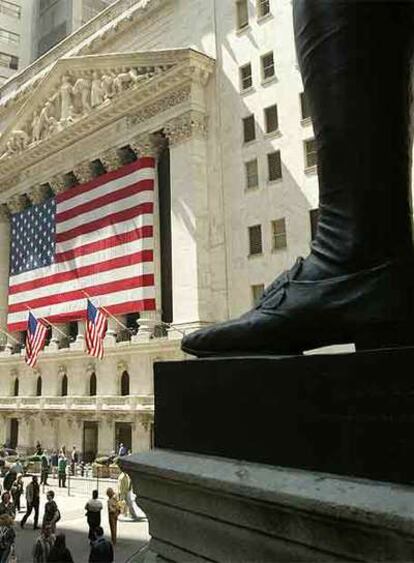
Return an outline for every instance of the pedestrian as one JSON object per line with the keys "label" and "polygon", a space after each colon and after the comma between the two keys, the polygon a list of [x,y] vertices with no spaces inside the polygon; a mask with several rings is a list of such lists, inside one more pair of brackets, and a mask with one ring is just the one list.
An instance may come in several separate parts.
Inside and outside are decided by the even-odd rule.
{"label": "pedestrian", "polygon": [[66,540],[64,534],[60,533],[56,537],[54,544],[51,550],[47,559],[48,563],[52,562],[55,563],[74,563],[70,550],[66,546]]}
{"label": "pedestrian", "polygon": [[20,523],[21,528],[23,528],[33,509],[34,511],[34,529],[38,528],[39,509],[40,501],[40,488],[37,476],[33,476],[31,481],[26,487],[26,513]]}
{"label": "pedestrian", "polygon": [[11,498],[11,494],[7,491],[4,491],[1,496],[0,509],[0,515],[5,514],[9,515],[14,521],[16,513],[15,511],[15,507],[13,503]]}
{"label": "pedestrian", "polygon": [[21,508],[21,504],[20,500],[24,490],[23,474],[19,473],[11,488],[11,493],[15,507],[17,512],[19,512]]}
{"label": "pedestrian", "polygon": [[36,444],[35,451],[35,455],[41,456],[43,452],[41,445],[39,441],[37,441]]}
{"label": "pedestrian", "polygon": [[87,521],[89,528],[89,532],[88,537],[90,541],[94,541],[96,538],[95,532],[96,528],[100,526],[101,522],[101,511],[103,508],[102,502],[98,500],[98,490],[93,490],[92,494],[92,498],[87,502],[85,506]]}
{"label": "pedestrian", "polygon": [[118,478],[118,485],[119,499],[122,504],[122,510],[123,516],[128,516],[128,496],[130,491],[132,487],[131,480],[128,474],[121,472]]}
{"label": "pedestrian", "polygon": [[48,485],[47,480],[49,472],[49,460],[46,449],[44,450],[41,456],[41,479],[40,484],[46,486]]}
{"label": "pedestrian", "polygon": [[55,479],[57,475],[58,471],[58,461],[59,457],[57,451],[55,450],[53,450],[50,461],[51,463],[52,474],[52,478]]}
{"label": "pedestrian", "polygon": [[118,519],[120,512],[120,506],[119,501],[113,489],[109,487],[106,492],[108,499],[107,503],[108,509],[108,515],[109,523],[111,534],[111,539],[114,546],[116,544],[117,536],[117,525]]}
{"label": "pedestrian", "polygon": [[128,448],[122,443],[121,442],[118,453],[119,457],[120,457],[124,456],[128,454]]}
{"label": "pedestrian", "polygon": [[66,476],[67,464],[67,460],[64,454],[62,452],[59,456],[58,463],[58,484],[59,488],[61,487],[65,488],[66,486]]}
{"label": "pedestrian", "polygon": [[12,549],[14,545],[16,535],[13,526],[13,519],[7,514],[0,514],[0,563],[5,563],[9,560],[9,556]]}
{"label": "pedestrian", "polygon": [[18,454],[16,458],[16,459],[11,468],[11,469],[16,475],[21,474],[23,475],[24,473],[24,468],[20,460],[20,458]]}
{"label": "pedestrian", "polygon": [[16,473],[10,468],[9,468],[5,475],[3,482],[3,489],[6,491],[10,491],[13,483],[15,481],[16,477]]}
{"label": "pedestrian", "polygon": [[54,499],[55,495],[54,491],[49,490],[46,495],[47,501],[45,505],[42,527],[50,527],[52,533],[55,534],[56,530],[56,524],[61,518],[60,512],[56,503]]}
{"label": "pedestrian", "polygon": [[79,460],[79,456],[75,446],[74,445],[71,454],[71,474],[74,475],[76,474],[76,470],[77,464]]}
{"label": "pedestrian", "polygon": [[33,563],[47,563],[49,555],[51,551],[55,541],[55,537],[52,533],[50,526],[47,526],[42,529],[38,538],[34,546],[33,555]]}
{"label": "pedestrian", "polygon": [[89,559],[89,563],[113,563],[114,560],[113,547],[109,540],[105,539],[104,534],[102,527],[98,526],[95,531],[96,536],[96,540],[91,543],[91,549]]}

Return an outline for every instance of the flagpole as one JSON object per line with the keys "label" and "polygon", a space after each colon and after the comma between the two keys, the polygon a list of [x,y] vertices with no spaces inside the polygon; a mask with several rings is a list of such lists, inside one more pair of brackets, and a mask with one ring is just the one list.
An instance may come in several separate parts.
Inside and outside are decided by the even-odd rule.
{"label": "flagpole", "polygon": [[0,327],[0,333],[5,335],[16,343],[19,344],[21,344],[22,343],[11,335],[11,334]]}
{"label": "flagpole", "polygon": [[[103,306],[97,306],[101,309],[121,327],[129,332],[130,332],[130,329],[120,321],[113,315]],[[92,301],[93,298],[86,292],[86,291],[82,290],[81,291],[88,299]]]}
{"label": "flagpole", "polygon": [[[52,328],[56,330],[59,333],[65,338],[68,338],[68,335],[66,334],[56,326],[46,319],[47,318],[40,317],[39,318]],[[31,308],[30,307],[26,305],[26,308],[31,312],[33,312]]]}

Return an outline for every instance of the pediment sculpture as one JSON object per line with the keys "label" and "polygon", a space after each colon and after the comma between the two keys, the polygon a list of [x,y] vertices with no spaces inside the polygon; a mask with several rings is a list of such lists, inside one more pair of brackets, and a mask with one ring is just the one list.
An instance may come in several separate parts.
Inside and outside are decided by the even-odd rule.
{"label": "pediment sculpture", "polygon": [[121,66],[110,69],[66,70],[59,78],[57,83],[48,94],[45,100],[27,114],[25,118],[18,121],[18,125],[3,137],[5,141],[0,148],[0,160],[15,155],[40,143],[87,116],[92,112],[106,105],[110,104],[125,91],[138,87],[155,76],[170,69],[174,64],[165,64],[161,65],[131,65]]}

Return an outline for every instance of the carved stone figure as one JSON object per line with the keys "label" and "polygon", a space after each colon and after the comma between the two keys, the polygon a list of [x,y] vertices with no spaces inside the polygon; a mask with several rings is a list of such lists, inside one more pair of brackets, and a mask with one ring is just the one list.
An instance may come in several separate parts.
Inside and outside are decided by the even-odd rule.
{"label": "carved stone figure", "polygon": [[35,111],[33,114],[31,125],[32,131],[32,137],[31,139],[32,143],[36,143],[40,141],[40,121],[39,112]]}
{"label": "carved stone figure", "polygon": [[30,138],[28,134],[23,130],[13,130],[11,134],[11,141],[14,148],[18,151],[24,150],[28,145],[30,141]]}
{"label": "carved stone figure", "polygon": [[101,85],[104,92],[104,99],[111,99],[113,95],[113,88],[114,76],[110,73],[106,73],[102,76],[102,80]]}
{"label": "carved stone figure", "polygon": [[48,99],[40,112],[39,119],[39,129],[40,137],[44,139],[47,135],[50,121],[52,105],[50,101]]}
{"label": "carved stone figure", "polygon": [[182,341],[183,351],[199,356],[254,354],[300,354],[306,350],[328,345],[353,342],[357,348],[388,347],[414,344],[414,257],[410,195],[411,144],[410,139],[410,76],[412,68],[414,6],[413,2],[329,2],[310,0],[293,0],[293,8],[296,48],[307,100],[310,108],[318,154],[319,184],[319,223],[309,256],[299,259],[292,268],[275,279],[265,290],[258,306],[239,317],[186,335]]}
{"label": "carved stone figure", "polygon": [[72,86],[67,75],[62,76],[62,82],[60,88],[60,93],[61,109],[60,118],[63,122],[73,117],[73,102],[72,100],[74,88]]}
{"label": "carved stone figure", "polygon": [[90,93],[91,87],[89,79],[83,77],[79,77],[76,81],[73,87],[73,93],[76,95],[80,95],[81,107],[82,114],[85,115],[90,112],[91,108],[90,97]]}
{"label": "carved stone figure", "polygon": [[105,99],[105,91],[102,85],[102,81],[97,71],[94,71],[92,76],[91,93],[91,106],[96,107],[103,103]]}
{"label": "carved stone figure", "polygon": [[122,92],[128,85],[131,81],[132,79],[130,74],[127,68],[123,67],[116,75],[113,85],[114,85],[114,90],[116,94],[118,94]]}

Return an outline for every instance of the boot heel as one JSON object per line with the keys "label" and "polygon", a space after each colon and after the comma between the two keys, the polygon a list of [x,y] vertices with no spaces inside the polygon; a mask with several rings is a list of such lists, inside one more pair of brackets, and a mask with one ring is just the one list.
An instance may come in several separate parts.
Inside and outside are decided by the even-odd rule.
{"label": "boot heel", "polygon": [[357,331],[354,342],[356,350],[365,350],[383,348],[390,348],[414,346],[414,336],[413,325],[406,323],[395,323],[397,324],[376,325],[362,329]]}

